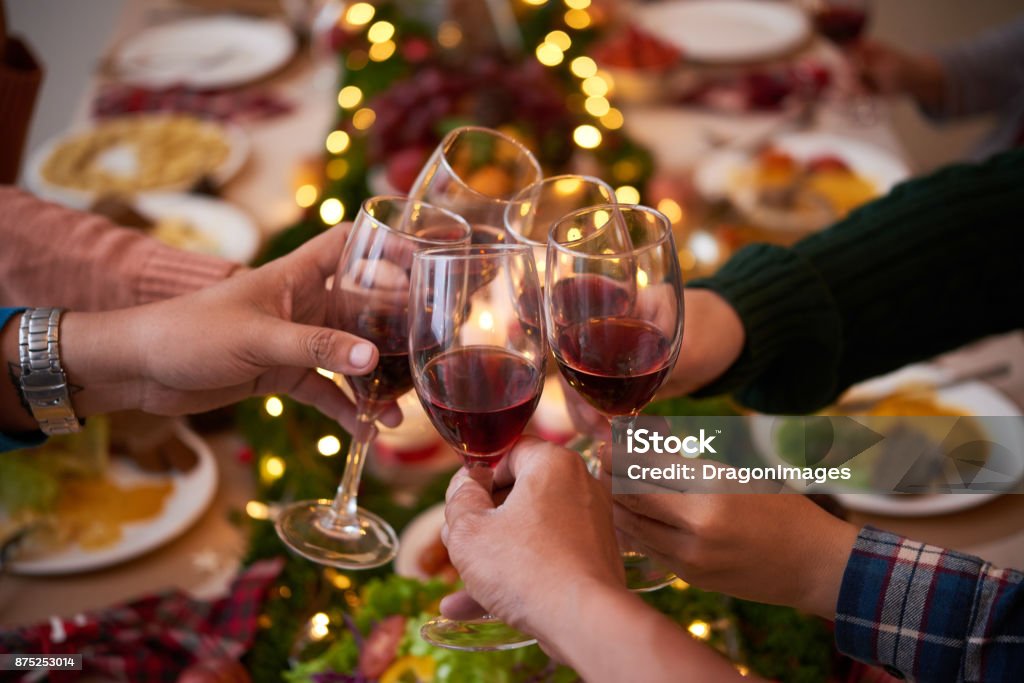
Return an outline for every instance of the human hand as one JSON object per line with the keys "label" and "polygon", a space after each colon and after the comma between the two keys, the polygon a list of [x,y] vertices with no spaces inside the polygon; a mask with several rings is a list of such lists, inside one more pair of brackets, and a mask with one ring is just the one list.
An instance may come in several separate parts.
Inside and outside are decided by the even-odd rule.
{"label": "human hand", "polygon": [[851,48],[850,60],[860,80],[870,91],[885,95],[908,94],[925,107],[939,107],[944,97],[945,77],[941,63],[933,57],[905,52],[882,42],[867,39],[859,41]]}
{"label": "human hand", "polygon": [[[497,467],[493,484],[500,489],[511,487],[506,499],[496,507],[492,495],[463,468],[455,475],[448,489],[445,512],[446,520],[442,535],[452,560],[473,599],[491,613],[520,630],[534,635],[558,655],[558,632],[571,620],[579,600],[585,600],[588,591],[604,588],[621,589],[625,580],[611,521],[609,493],[588,473],[578,454],[531,437],[523,437]],[[467,617],[464,597],[450,597],[441,605],[444,614],[457,618]]]}
{"label": "human hand", "polygon": [[[203,411],[254,395],[280,391],[311,405],[351,429],[355,424],[354,407],[334,383],[314,371],[318,366],[340,374],[361,375],[372,370],[379,354],[373,345],[345,332],[325,327],[328,297],[327,278],[334,273],[348,232],[345,225],[322,234],[287,256],[193,294],[140,307],[104,313],[67,313],[62,320],[62,356],[70,381],[83,389],[72,397],[79,416],[130,408],[166,415]],[[392,426],[401,420],[397,407],[390,407],[381,419]]]}
{"label": "human hand", "polygon": [[723,592],[745,599],[792,606],[829,619],[833,618],[845,567],[858,531],[856,527],[830,515],[800,494],[737,494],[670,493],[615,495],[614,502],[615,527],[628,538],[631,547],[660,561],[683,579],[703,589]]}

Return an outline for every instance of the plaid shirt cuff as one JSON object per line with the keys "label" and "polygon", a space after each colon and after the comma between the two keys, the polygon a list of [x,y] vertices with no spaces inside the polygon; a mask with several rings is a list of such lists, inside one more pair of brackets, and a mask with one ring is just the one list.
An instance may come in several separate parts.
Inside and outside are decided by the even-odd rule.
{"label": "plaid shirt cuff", "polygon": [[845,570],[837,608],[835,637],[839,651],[868,663],[880,665],[895,676],[925,681],[1024,681],[1024,575],[1017,571],[1000,569],[976,557],[917,542],[867,526],[860,533]]}

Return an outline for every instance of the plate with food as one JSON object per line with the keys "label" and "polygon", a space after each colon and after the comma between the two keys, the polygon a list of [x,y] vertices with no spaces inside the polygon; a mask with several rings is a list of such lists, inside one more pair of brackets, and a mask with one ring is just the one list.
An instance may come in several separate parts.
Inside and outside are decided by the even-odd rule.
{"label": "plate with food", "polygon": [[802,46],[812,35],[810,21],[801,9],[790,3],[755,0],[675,0],[646,5],[635,11],[634,20],[646,31],[681,50],[688,59],[707,64],[734,64],[761,61],[786,54]]}
{"label": "plate with food", "polygon": [[711,199],[728,198],[748,220],[761,227],[783,231],[809,232],[823,228],[847,215],[852,210],[887,193],[896,185],[910,176],[909,168],[897,157],[875,146],[853,139],[828,133],[806,132],[778,136],[757,150],[725,149],[711,155],[698,166],[694,181],[702,194]]}
{"label": "plate with food", "polygon": [[206,177],[216,184],[223,184],[241,169],[248,155],[249,145],[247,137],[239,128],[180,114],[140,114],[104,120],[86,128],[59,136],[38,147],[29,158],[25,168],[25,183],[37,195],[75,208],[84,209],[99,196],[107,194],[132,195],[144,192],[186,190]]}
{"label": "plate with food", "polygon": [[163,88],[179,86],[202,90],[232,87],[255,81],[278,70],[290,60],[297,47],[296,38],[284,23],[272,20],[234,15],[222,15],[190,18],[146,29],[131,36],[115,53],[110,65],[120,80],[149,88]]}
{"label": "plate with food", "polygon": [[[1024,425],[1020,409],[989,384],[978,381],[949,382],[949,374],[934,365],[917,364],[854,386],[834,405],[820,413],[827,416],[846,415],[858,418],[857,424],[833,423],[835,443],[854,443],[855,435],[844,438],[838,433],[843,429],[862,430],[864,425],[881,438],[860,443],[866,448],[853,459],[852,477],[835,496],[848,509],[883,515],[909,517],[942,515],[979,506],[1001,495],[1000,491],[1015,490],[1024,479]],[[772,463],[794,464],[794,458],[787,456],[787,418],[755,418],[751,424],[751,437],[759,452]],[[996,478],[999,490],[955,493],[972,476],[975,482]],[[801,444],[807,443],[812,426],[803,421]],[[907,491],[890,494],[872,493],[879,490]],[[923,487],[932,492],[918,492]],[[834,445],[827,458],[835,452]]]}
{"label": "plate with food", "polygon": [[398,575],[423,580],[438,578],[450,583],[458,581],[458,575],[448,556],[447,550],[441,540],[441,530],[445,522],[444,503],[439,503],[427,509],[411,521],[401,533],[399,541],[399,550],[395,560],[395,571]]}
{"label": "plate with food", "polygon": [[201,195],[181,193],[143,193],[133,198],[114,195],[105,195],[99,198],[89,207],[89,211],[105,216],[119,225],[137,229],[170,246],[190,251],[218,256],[243,264],[251,262],[258,252],[260,241],[260,232],[253,220],[237,207],[221,199]]}
{"label": "plate with food", "polygon": [[0,540],[25,531],[6,568],[13,572],[28,575],[61,575],[100,569],[132,559],[164,545],[191,527],[209,506],[216,491],[218,475],[214,457],[206,443],[180,421],[135,414],[91,418],[80,434],[51,438],[43,447],[4,454],[0,461]]}

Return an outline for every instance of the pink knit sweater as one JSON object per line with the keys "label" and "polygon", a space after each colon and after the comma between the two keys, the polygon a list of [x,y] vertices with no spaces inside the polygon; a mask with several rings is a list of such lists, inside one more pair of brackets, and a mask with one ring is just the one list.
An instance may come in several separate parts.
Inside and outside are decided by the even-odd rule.
{"label": "pink knit sweater", "polygon": [[226,278],[239,265],[219,258],[191,253],[166,246],[137,231],[119,227],[102,217],[69,209],[44,201],[12,187],[0,187],[0,306],[58,306],[81,311],[122,308],[167,298],[193,291]]}

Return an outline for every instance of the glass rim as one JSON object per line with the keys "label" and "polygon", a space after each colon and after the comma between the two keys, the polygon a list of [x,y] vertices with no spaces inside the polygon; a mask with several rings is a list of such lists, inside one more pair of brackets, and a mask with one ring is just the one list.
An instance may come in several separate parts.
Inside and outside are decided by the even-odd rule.
{"label": "glass rim", "polygon": [[532,257],[532,250],[530,246],[519,244],[503,244],[473,245],[441,246],[418,251],[413,254],[414,261],[449,259],[464,260],[487,258],[498,258],[510,255],[520,255]]}
{"label": "glass rim", "polygon": [[[547,248],[566,254],[574,258],[603,259],[635,256],[647,251],[657,248],[666,242],[673,244],[673,237],[671,227],[671,221],[661,212],[654,208],[639,204],[613,204],[609,203],[585,208],[568,213],[551,227],[548,234]],[[662,237],[654,242],[627,250],[610,253],[592,254],[572,249],[570,245],[582,243],[588,238],[583,238],[569,242],[563,242],[553,239],[553,232],[566,221],[601,210],[610,211],[616,210],[620,211],[644,213],[654,215],[659,221],[663,227]]]}
{"label": "glass rim", "polygon": [[[453,244],[472,237],[472,227],[462,216],[450,210],[442,208],[421,200],[417,200],[401,195],[377,195],[366,199],[361,203],[359,212],[354,220],[353,224],[362,217],[395,236],[426,245],[435,245],[435,248],[444,248],[443,245]],[[379,202],[391,202],[409,204],[414,204],[445,215],[452,219],[464,229],[462,237],[455,239],[435,239],[427,238],[399,230],[371,214],[368,210],[369,205]]]}
{"label": "glass rim", "polygon": [[[513,208],[521,204],[520,198],[535,187],[544,185],[550,182],[569,179],[578,179],[607,190],[609,194],[609,204],[619,206],[615,200],[615,192],[611,185],[605,181],[593,175],[568,173],[547,177],[543,177],[516,193],[510,200],[504,214],[504,229],[517,241],[530,246],[543,248],[547,247],[547,241],[542,242],[530,239],[518,232],[512,230],[510,226],[509,213]],[[594,206],[605,206],[602,204]],[[560,218],[556,223],[561,222]],[[580,209],[565,214],[572,213]]]}
{"label": "glass rim", "polygon": [[472,195],[502,204],[510,204],[519,191],[507,198],[497,197],[485,194],[469,186],[460,174],[456,173],[449,162],[447,154],[449,145],[457,136],[467,132],[482,132],[492,136],[501,138],[518,148],[529,161],[536,175],[536,179],[532,180],[527,187],[531,186],[543,177],[543,172],[538,161],[530,150],[522,143],[508,135],[494,129],[481,126],[462,126],[450,131],[444,137],[439,146],[441,153],[440,163],[448,170],[451,178]]}

